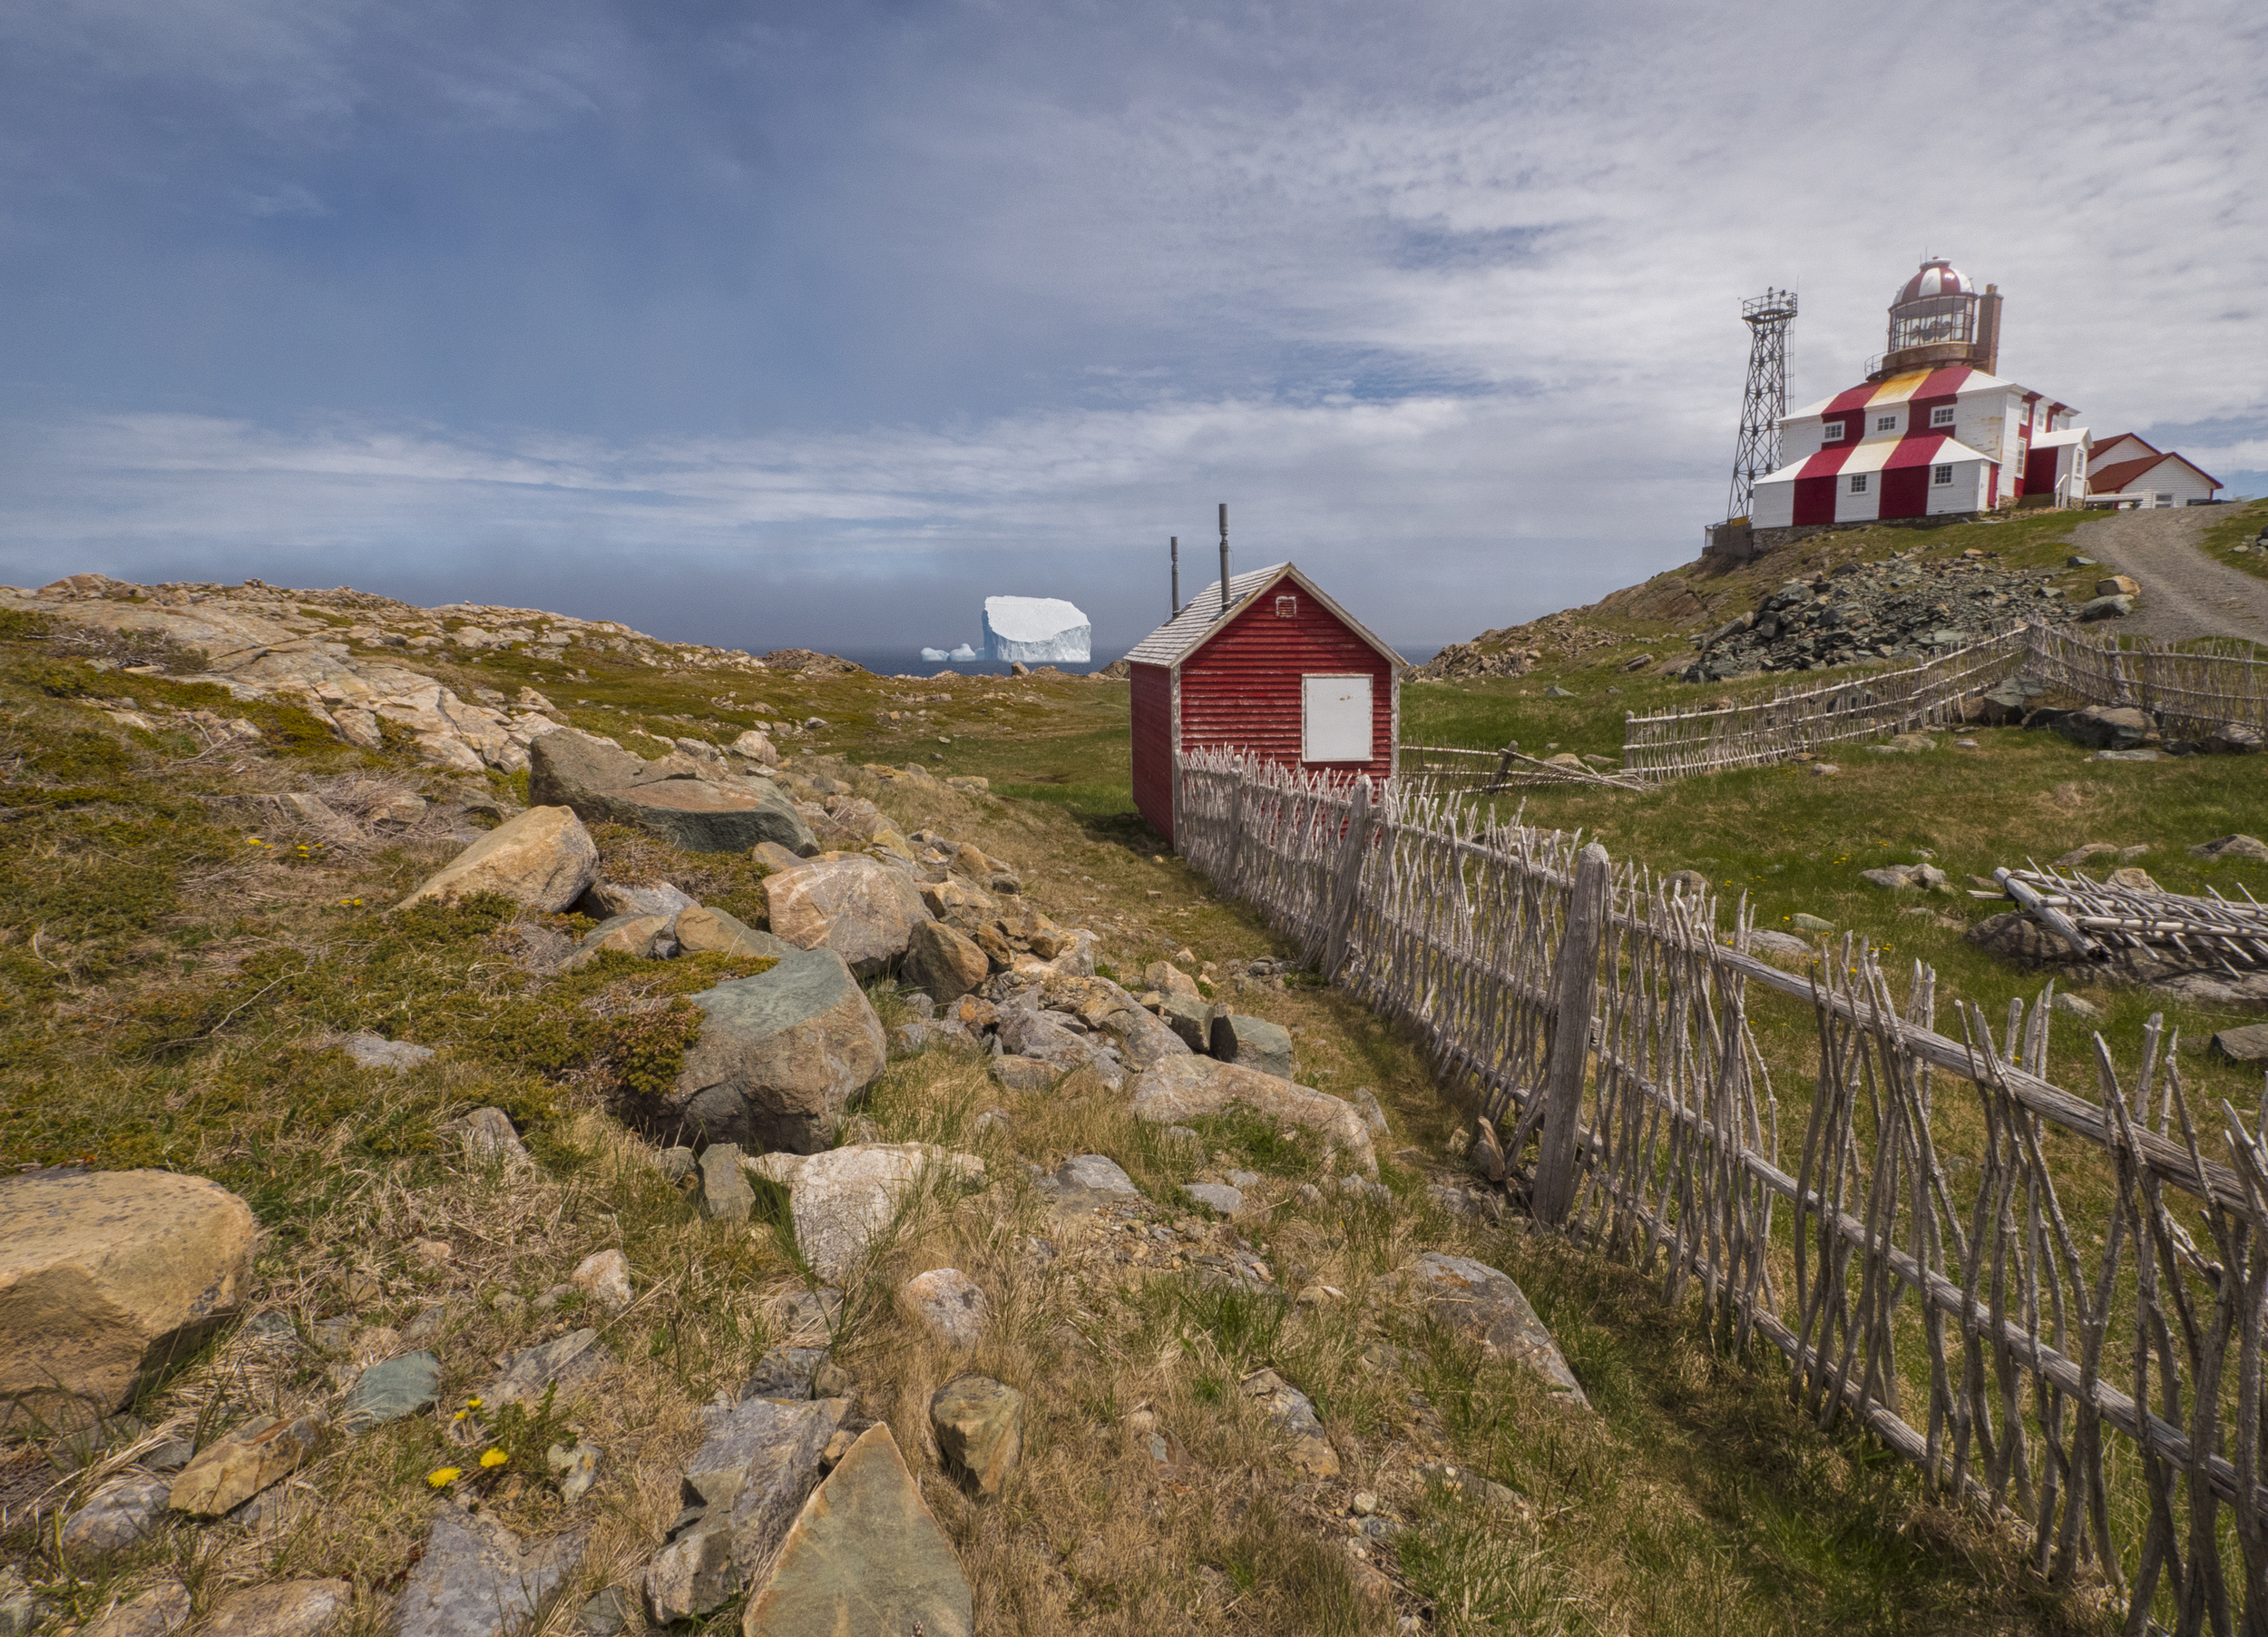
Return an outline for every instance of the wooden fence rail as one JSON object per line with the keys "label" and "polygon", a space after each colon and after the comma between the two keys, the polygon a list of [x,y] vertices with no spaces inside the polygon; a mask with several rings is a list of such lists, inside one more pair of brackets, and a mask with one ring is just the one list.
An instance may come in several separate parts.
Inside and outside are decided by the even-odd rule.
{"label": "wooden fence rail", "polygon": [[[2046,1080],[2049,1009],[2014,1003],[1999,1025],[1970,1005],[1938,1033],[1934,975],[1916,962],[1899,994],[1873,950],[1850,938],[1794,975],[1748,954],[1746,910],[1668,891],[1575,836],[1502,825],[1452,795],[1335,782],[1232,753],[1208,752],[1180,761],[1180,848],[1222,890],[1246,897],[1361,998],[1418,1029],[1447,1078],[1502,1129],[1539,1215],[1659,1275],[1671,1300],[1691,1287],[1729,1338],[1764,1338],[1788,1358],[1798,1398],[1823,1426],[1847,1415],[1918,1466],[1934,1490],[1990,1508],[2018,1530],[2043,1574],[2116,1598],[2135,1630],[2268,1634],[2268,1495],[2261,1380],[2268,1279],[2268,1160],[2261,1113],[2192,1107],[2174,1041],[2146,1029],[2137,1067],[2123,1075],[2098,1035],[2097,1097],[2079,1096]],[[1770,1061],[1750,1020],[1794,1006],[1806,1021],[1817,1056]],[[1797,1101],[1784,1132],[1774,1077]]]}

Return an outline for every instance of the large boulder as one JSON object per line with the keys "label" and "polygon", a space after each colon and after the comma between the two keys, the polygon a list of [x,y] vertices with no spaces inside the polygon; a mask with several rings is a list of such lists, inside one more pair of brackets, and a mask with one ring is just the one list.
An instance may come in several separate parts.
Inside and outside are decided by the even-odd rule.
{"label": "large boulder", "polygon": [[746,851],[767,840],[802,855],[816,849],[811,833],[788,799],[768,779],[735,778],[724,772],[721,763],[679,753],[650,763],[608,741],[569,730],[544,734],[528,747],[531,800],[568,806],[588,823],[612,822],[636,826],[690,851]]}
{"label": "large boulder", "polygon": [[659,1114],[659,1123],[676,1142],[731,1142],[755,1152],[776,1148],[813,1153],[829,1145],[851,1102],[881,1076],[887,1061],[887,1041],[879,1019],[841,957],[831,949],[794,950],[766,973],[728,982],[689,997],[704,1015],[701,1028]]}
{"label": "large boulder", "polygon": [[860,856],[812,863],[764,878],[770,927],[775,936],[805,949],[825,946],[835,951],[861,978],[875,976],[895,966],[905,956],[914,927],[933,918],[915,886],[904,873],[875,858]]}
{"label": "large boulder", "polygon": [[1208,1044],[1211,1054],[1221,1061],[1237,1064],[1281,1078],[1291,1079],[1293,1073],[1293,1046],[1289,1032],[1281,1025],[1256,1017],[1233,1014],[1223,1008],[1217,1009],[1210,1019]]}
{"label": "large boulder", "polygon": [[73,1429],[112,1413],[232,1316],[245,1298],[257,1224],[247,1202],[206,1179],[155,1171],[34,1174],[0,1178],[0,1426],[34,1423]]}
{"label": "large boulder", "polygon": [[783,1153],[767,1154],[754,1163],[756,1171],[789,1189],[791,1218],[799,1251],[816,1273],[832,1283],[840,1280],[855,1264],[876,1235],[890,1226],[909,1190],[926,1181],[973,1183],[984,1178],[984,1165],[977,1157],[924,1143],[854,1144],[804,1157]]}
{"label": "large boulder", "polygon": [[973,1597],[951,1544],[933,1516],[885,1421],[868,1428],[803,1506],[762,1589],[748,1602],[742,1618],[743,1637],[823,1637],[848,1632],[923,1632],[925,1637],[973,1637]]}
{"label": "large boulder", "polygon": [[1366,1177],[1375,1177],[1377,1168],[1368,1127],[1360,1111],[1344,1100],[1250,1068],[1193,1054],[1166,1058],[1141,1073],[1132,1083],[1128,1108],[1135,1117],[1155,1124],[1179,1124],[1200,1116],[1218,1114],[1234,1103],[1246,1105],[1271,1119],[1312,1129],[1322,1136],[1326,1149],[1344,1156]]}
{"label": "large boulder", "polygon": [[731,956],[781,958],[796,951],[796,946],[764,931],[749,927],[725,911],[706,906],[696,906],[679,911],[670,928],[681,954],[718,953]]}
{"label": "large boulder", "polygon": [[1471,1259],[1429,1251],[1417,1258],[1414,1283],[1434,1320],[1477,1341],[1487,1355],[1526,1366],[1542,1377],[1552,1391],[1588,1408],[1588,1400],[1551,1335],[1514,1280],[1503,1272]]}
{"label": "large boulder", "polygon": [[586,818],[637,826],[686,850],[700,852],[747,852],[761,842],[774,842],[801,854],[816,847],[808,828],[784,793],[764,779],[674,778],[647,781],[583,798],[576,808]]}
{"label": "large boulder", "polygon": [[912,927],[902,975],[910,986],[924,991],[940,1004],[947,1004],[980,987],[990,974],[990,963],[983,951],[963,934],[939,921],[924,919]]}
{"label": "large boulder", "polygon": [[2077,744],[2094,750],[2125,750],[2137,748],[2156,732],[2156,724],[2148,714],[2136,707],[2096,705],[2071,713],[2054,724],[2058,733]]}
{"label": "large boulder", "polygon": [[637,782],[644,775],[648,763],[612,741],[568,729],[543,735],[529,746],[529,798],[532,803],[573,807],[578,799]]}
{"label": "large boulder", "polygon": [[484,836],[416,888],[400,907],[430,900],[452,901],[483,892],[501,892],[541,914],[557,913],[577,901],[598,876],[598,849],[577,816],[562,806],[536,806],[523,811]]}

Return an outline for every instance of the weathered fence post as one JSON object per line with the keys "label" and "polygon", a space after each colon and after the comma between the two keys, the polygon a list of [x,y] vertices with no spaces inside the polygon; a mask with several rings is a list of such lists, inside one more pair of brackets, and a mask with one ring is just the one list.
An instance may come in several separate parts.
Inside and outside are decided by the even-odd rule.
{"label": "weathered fence post", "polygon": [[1577,1183],[1576,1141],[1580,1118],[1591,1014],[1598,983],[1598,963],[1608,905],[1610,863],[1606,850],[1594,841],[1580,853],[1552,981],[1549,1040],[1540,1093],[1544,1108],[1532,1207],[1536,1220],[1547,1226],[1561,1226],[1573,1206]]}
{"label": "weathered fence post", "polygon": [[1232,762],[1233,778],[1221,877],[1217,884],[1225,894],[1233,895],[1240,890],[1242,877],[1240,868],[1245,801],[1250,770],[1241,757]]}
{"label": "weathered fence post", "polygon": [[1370,777],[1359,778],[1354,794],[1353,807],[1333,885],[1331,923],[1322,961],[1322,976],[1326,983],[1335,976],[1345,958],[1349,936],[1356,911],[1362,870],[1377,816]]}

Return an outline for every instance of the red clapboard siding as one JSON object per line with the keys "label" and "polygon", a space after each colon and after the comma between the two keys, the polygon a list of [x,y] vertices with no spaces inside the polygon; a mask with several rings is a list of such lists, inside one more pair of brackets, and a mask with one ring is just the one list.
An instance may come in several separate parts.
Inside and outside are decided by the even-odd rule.
{"label": "red clapboard siding", "polygon": [[[1393,686],[1391,662],[1294,583],[1286,579],[1261,595],[1181,664],[1181,743],[1185,751],[1218,745],[1256,752],[1269,760],[1295,766],[1301,764],[1303,713],[1301,677],[1306,673],[1369,674],[1373,679],[1373,755],[1367,764],[1329,763],[1334,772],[1384,778],[1392,771]],[[1276,614],[1277,594],[1297,596],[1298,611],[1291,619]]]}
{"label": "red clapboard siding", "polygon": [[1131,665],[1131,738],[1133,796],[1139,813],[1170,843],[1173,838],[1172,809],[1171,671],[1166,666],[1138,663]]}

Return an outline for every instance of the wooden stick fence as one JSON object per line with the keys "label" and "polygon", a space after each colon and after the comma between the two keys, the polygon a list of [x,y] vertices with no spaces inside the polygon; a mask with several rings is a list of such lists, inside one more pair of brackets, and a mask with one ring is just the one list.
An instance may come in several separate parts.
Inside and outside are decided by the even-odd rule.
{"label": "wooden stick fence", "polygon": [[[2173,1041],[2152,1020],[2138,1070],[2123,1079],[2097,1036],[2098,1101],[2047,1081],[2048,1008],[2015,1002],[1999,1031],[1978,1007],[1959,1008],[1953,1036],[1936,1033],[1935,975],[1916,962],[1899,997],[1874,951],[1849,938],[1795,976],[1748,954],[1745,905],[1722,932],[1713,900],[1657,891],[1646,874],[1566,835],[1500,825],[1453,797],[1336,782],[1214,751],[1181,761],[1178,841],[1222,891],[1244,895],[1360,997],[1419,1030],[1445,1074],[1511,1135],[1504,1152],[1529,1177],[1537,1214],[1658,1275],[1670,1300],[1692,1288],[1729,1341],[1762,1337],[1789,1358],[1796,1397],[1823,1426],[1847,1416],[1918,1466],[1934,1491],[1990,1509],[2018,1531],[2043,1575],[2123,1603],[2129,1631],[2268,1634],[2268,1488],[2263,1485],[2262,1346],[2268,1310],[2268,1113],[2192,1108]],[[1794,1004],[1809,1015],[1816,1064],[1768,1063],[1750,1018]],[[1812,1083],[1786,1169],[1774,1067],[1784,1084]]]}
{"label": "wooden stick fence", "polygon": [[2268,652],[2253,643],[2225,639],[2182,650],[2158,642],[2090,641],[2072,632],[2040,625],[2032,628],[2024,668],[2057,689],[2094,703],[2133,704],[2156,716],[2167,736],[2202,740],[2226,722],[2268,731]]}
{"label": "wooden stick fence", "polygon": [[1630,775],[1602,771],[1574,762],[1553,761],[1523,754],[1514,742],[1496,750],[1405,744],[1399,747],[1399,768],[1404,783],[1436,791],[1453,790],[1470,794],[1491,794],[1515,789],[1571,784],[1638,789],[1646,788],[1641,780]]}
{"label": "wooden stick fence", "polygon": [[1655,781],[1738,768],[1772,764],[1828,745],[1931,728],[1960,719],[1962,701],[2023,668],[2028,650],[2027,627],[2018,626],[1922,664],[1886,671],[1853,673],[1826,685],[1784,689],[1768,701],[1650,715],[1626,714],[1624,770]]}
{"label": "wooden stick fence", "polygon": [[[2228,639],[2186,649],[2146,641],[2126,645],[2115,638],[2096,639],[2035,621],[1915,667],[1853,675],[1824,686],[1784,690],[1768,701],[1643,716],[1626,714],[1624,772],[1651,781],[1773,763],[1832,744],[1943,725],[1964,720],[1964,700],[2021,670],[2056,691],[2093,704],[2135,705],[2156,716],[2168,737],[2203,740],[2228,722],[2268,733],[2268,650]],[[1448,753],[1434,748],[1424,756],[1440,760]]]}

